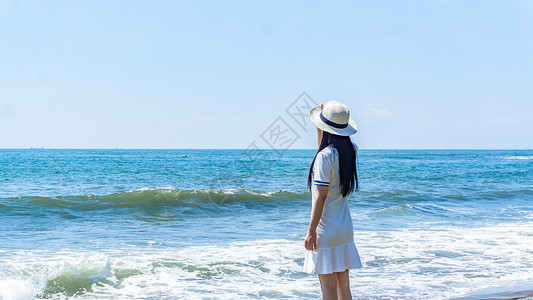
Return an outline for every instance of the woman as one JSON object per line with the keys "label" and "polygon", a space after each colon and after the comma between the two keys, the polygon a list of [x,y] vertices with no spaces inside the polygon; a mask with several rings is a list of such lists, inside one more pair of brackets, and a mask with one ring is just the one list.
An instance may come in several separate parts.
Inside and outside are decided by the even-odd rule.
{"label": "woman", "polygon": [[350,116],[348,108],[342,103],[335,101],[330,101],[325,106],[321,105],[311,109],[310,116],[312,122],[316,125],[319,148],[310,169],[308,179],[308,185],[312,192],[313,203],[309,227],[305,240],[306,255],[304,269],[308,273],[318,274],[324,299],[352,299],[349,283],[349,269],[362,267],[359,256],[353,238],[353,225],[347,203],[347,196],[358,188],[358,181],[356,167],[356,156],[357,148],[351,141],[349,136],[357,132],[356,124]]}

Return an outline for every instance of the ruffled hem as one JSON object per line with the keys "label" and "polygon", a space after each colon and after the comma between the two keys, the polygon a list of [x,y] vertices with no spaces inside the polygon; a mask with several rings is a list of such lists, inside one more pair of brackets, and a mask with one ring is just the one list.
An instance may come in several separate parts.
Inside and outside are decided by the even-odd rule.
{"label": "ruffled hem", "polygon": [[304,272],[312,274],[330,274],[336,272],[342,272],[348,269],[362,268],[362,266],[358,252],[354,242],[353,241],[342,245],[326,248],[318,248],[317,251],[310,251],[306,250],[306,253],[304,267]]}

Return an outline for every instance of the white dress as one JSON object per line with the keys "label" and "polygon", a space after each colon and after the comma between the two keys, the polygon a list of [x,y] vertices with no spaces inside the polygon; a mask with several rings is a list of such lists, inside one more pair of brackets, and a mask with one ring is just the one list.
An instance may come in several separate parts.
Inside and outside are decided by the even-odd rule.
{"label": "white dress", "polygon": [[330,274],[334,272],[340,272],[350,269],[361,268],[362,266],[358,252],[354,242],[353,225],[347,202],[347,197],[343,197],[340,188],[340,182],[339,161],[337,149],[331,147],[327,147],[317,154],[313,169],[312,199],[315,199],[317,192],[317,186],[329,186],[327,197],[325,201],[323,212],[317,228],[317,247],[316,251],[312,251],[306,250],[304,269],[305,272],[313,274]]}

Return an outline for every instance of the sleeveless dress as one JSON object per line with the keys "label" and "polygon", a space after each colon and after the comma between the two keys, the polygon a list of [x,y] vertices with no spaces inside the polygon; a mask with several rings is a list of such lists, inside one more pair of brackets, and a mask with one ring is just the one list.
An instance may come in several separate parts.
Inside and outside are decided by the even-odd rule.
{"label": "sleeveless dress", "polygon": [[330,147],[326,147],[317,154],[313,169],[312,199],[315,199],[317,192],[317,186],[329,186],[327,197],[325,201],[322,215],[316,230],[317,232],[317,247],[316,251],[305,250],[305,255],[304,272],[312,274],[330,274],[334,272],[342,272],[348,269],[362,268],[362,266],[358,252],[354,242],[353,225],[347,202],[347,197],[343,197],[340,188],[340,182],[339,161],[337,149]]}

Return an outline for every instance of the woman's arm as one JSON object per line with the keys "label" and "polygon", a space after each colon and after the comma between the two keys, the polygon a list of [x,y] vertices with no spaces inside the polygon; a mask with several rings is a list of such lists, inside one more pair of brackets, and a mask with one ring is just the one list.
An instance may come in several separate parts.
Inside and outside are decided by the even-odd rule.
{"label": "woman's arm", "polygon": [[316,186],[317,190],[317,195],[316,199],[314,199],[312,207],[311,219],[309,225],[308,231],[305,240],[305,249],[312,251],[316,251],[317,247],[316,234],[316,229],[321,218],[325,201],[326,200],[329,187],[327,186]]}
{"label": "woman's arm", "polygon": [[317,127],[317,140],[318,146],[319,148],[322,140],[323,135],[323,131]]}

